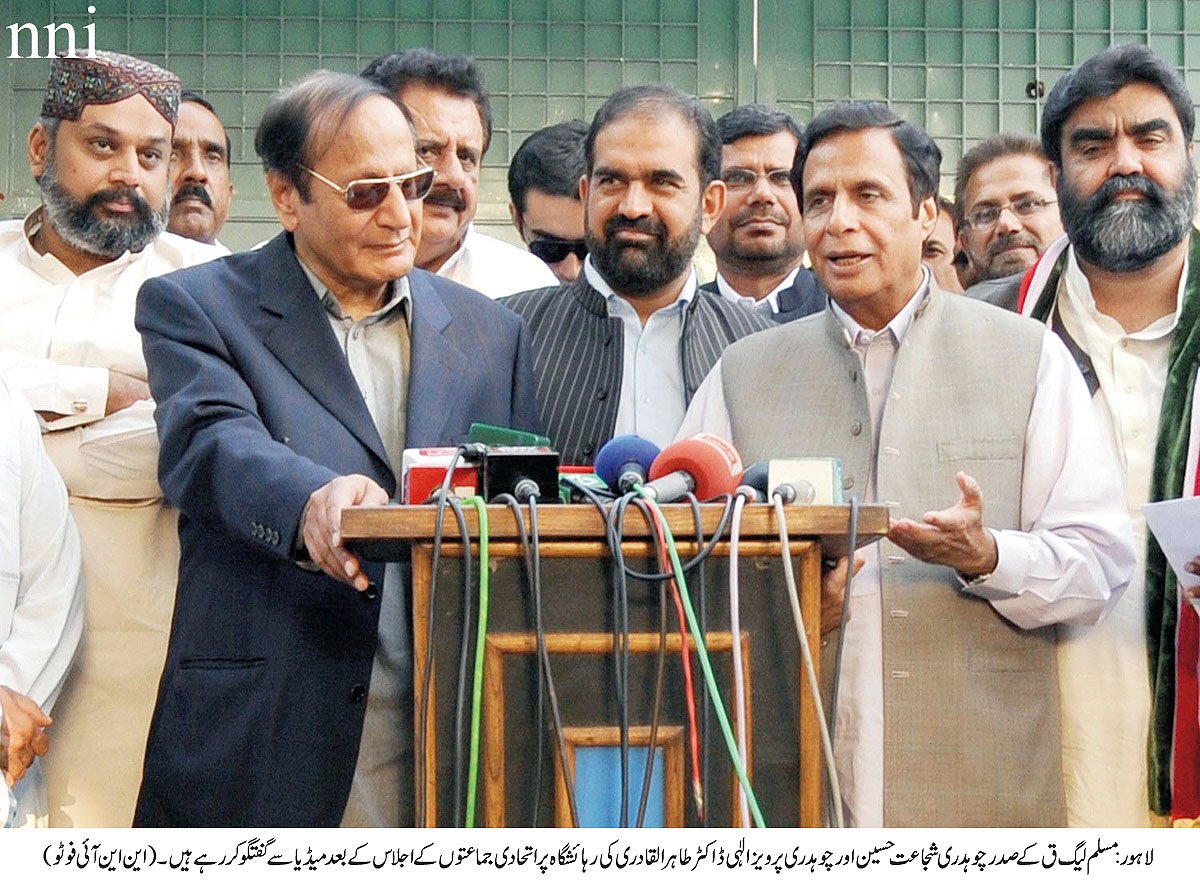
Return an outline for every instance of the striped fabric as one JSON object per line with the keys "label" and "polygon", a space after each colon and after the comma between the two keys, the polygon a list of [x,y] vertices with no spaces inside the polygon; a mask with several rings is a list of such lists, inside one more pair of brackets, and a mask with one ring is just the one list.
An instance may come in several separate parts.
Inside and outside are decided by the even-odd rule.
{"label": "striped fabric", "polygon": [[[591,464],[599,447],[613,436],[620,398],[623,366],[623,331],[620,319],[608,317],[606,299],[581,277],[571,284],[524,292],[503,299],[504,304],[525,318],[531,331],[538,404],[546,430],[565,463]],[[690,402],[696,390],[727,345],[751,333],[775,326],[768,318],[700,290],[688,305],[683,319],[681,357],[686,400]]]}

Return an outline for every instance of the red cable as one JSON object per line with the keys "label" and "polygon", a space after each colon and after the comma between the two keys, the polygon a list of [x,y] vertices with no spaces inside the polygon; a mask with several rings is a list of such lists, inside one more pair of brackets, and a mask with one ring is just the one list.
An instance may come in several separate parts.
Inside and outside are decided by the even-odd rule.
{"label": "red cable", "polygon": [[[700,766],[700,747],[694,683],[693,681],[686,618],[679,589],[673,577],[669,582],[678,617],[681,641],[681,655],[685,689],[685,697],[689,727],[689,744],[691,753],[693,780],[693,794],[701,821],[704,819],[703,787]],[[672,573],[672,568],[667,551],[667,543],[658,511],[651,508],[650,512],[654,531],[659,543],[658,549],[662,570],[666,573]]]}

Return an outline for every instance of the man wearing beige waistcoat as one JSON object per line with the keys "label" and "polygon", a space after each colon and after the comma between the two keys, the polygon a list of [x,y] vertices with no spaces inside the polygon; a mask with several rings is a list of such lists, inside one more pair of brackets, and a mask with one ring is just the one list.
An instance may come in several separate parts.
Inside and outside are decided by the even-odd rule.
{"label": "man wearing beige waistcoat", "polygon": [[838,456],[843,460],[846,495],[888,504],[893,519],[888,539],[863,550],[867,562],[855,579],[846,623],[835,736],[835,753],[847,822],[858,826],[1064,826],[1054,623],[1095,623],[1125,589],[1134,563],[1130,529],[1112,455],[1091,413],[1087,392],[1064,347],[1043,328],[944,292],[921,263],[922,244],[934,226],[940,153],[928,135],[878,103],[848,103],[819,114],[806,129],[792,172],[813,267],[832,300],[823,312],[730,345],[697,394],[679,435],[705,430],[728,436],[747,462],[777,457]]}

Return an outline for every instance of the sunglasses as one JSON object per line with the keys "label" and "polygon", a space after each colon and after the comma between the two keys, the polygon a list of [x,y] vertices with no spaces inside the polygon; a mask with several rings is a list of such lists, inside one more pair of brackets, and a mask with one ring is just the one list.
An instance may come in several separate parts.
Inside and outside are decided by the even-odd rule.
{"label": "sunglasses", "polygon": [[299,165],[302,169],[343,196],[349,208],[356,211],[373,210],[382,204],[389,194],[392,184],[398,184],[406,201],[413,202],[422,201],[429,193],[434,183],[435,172],[432,168],[426,167],[406,173],[388,177],[358,179],[341,186],[304,165]]}
{"label": "sunglasses", "polygon": [[568,255],[573,253],[580,261],[584,260],[588,252],[585,241],[581,240],[566,240],[555,238],[535,238],[529,242],[527,246],[531,253],[547,264],[554,264],[563,261]]}

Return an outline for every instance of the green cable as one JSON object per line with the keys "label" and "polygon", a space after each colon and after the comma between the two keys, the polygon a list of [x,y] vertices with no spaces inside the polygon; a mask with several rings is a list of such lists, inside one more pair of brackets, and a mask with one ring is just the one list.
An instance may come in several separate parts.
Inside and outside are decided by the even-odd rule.
{"label": "green cable", "polygon": [[713,674],[707,651],[693,610],[673,535],[657,503],[641,485],[634,485],[634,490],[645,499],[651,509],[657,513],[661,522],[676,581],[705,679],[712,695],[715,712],[733,765],[744,793],[748,801],[756,827],[762,828],[766,826],[757,800],[745,771],[721,696]]}
{"label": "green cable", "polygon": [[479,607],[473,687],[470,743],[465,827],[472,829],[475,825],[477,788],[479,765],[479,752],[485,645],[487,634],[489,598],[489,523],[486,502],[479,496],[473,496],[464,501],[476,509],[478,515],[479,533]]}

